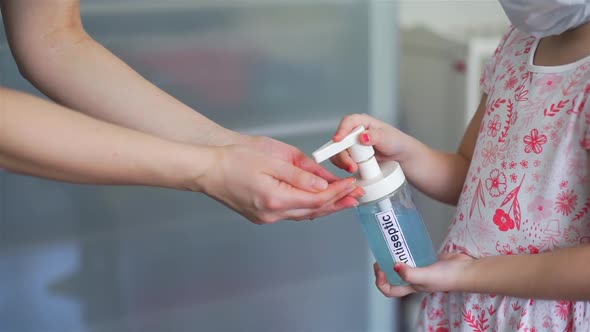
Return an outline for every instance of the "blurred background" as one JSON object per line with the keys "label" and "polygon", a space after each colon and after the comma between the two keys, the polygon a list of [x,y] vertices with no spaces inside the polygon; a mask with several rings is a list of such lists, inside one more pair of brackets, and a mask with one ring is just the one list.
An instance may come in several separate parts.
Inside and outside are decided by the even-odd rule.
{"label": "blurred background", "polygon": [[[373,260],[352,209],[307,223],[285,222],[257,227],[205,195],[150,188],[70,185],[0,171],[0,332],[53,331],[408,331],[415,318],[418,296],[397,300],[386,299],[375,290],[371,267]],[[83,21],[88,32],[149,80],[223,126],[246,133],[271,136],[297,146],[308,154],[329,139],[344,114],[367,113],[393,124],[436,148],[454,150],[478,101],[481,66],[492,53],[507,24],[500,6],[495,0],[450,1],[440,0],[196,0],[190,1],[82,0]],[[416,193],[416,199],[436,247],[441,243],[454,210]],[[19,76],[2,30],[0,36],[0,85],[41,95]]]}

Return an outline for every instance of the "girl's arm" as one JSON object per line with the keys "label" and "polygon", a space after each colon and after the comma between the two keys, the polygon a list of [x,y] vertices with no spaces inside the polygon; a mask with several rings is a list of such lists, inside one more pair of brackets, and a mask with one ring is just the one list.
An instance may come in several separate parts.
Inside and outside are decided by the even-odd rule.
{"label": "girl's arm", "polygon": [[457,291],[498,294],[528,298],[570,300],[590,300],[590,245],[580,245],[575,247],[562,249],[535,255],[516,255],[487,257],[471,261],[464,272],[464,276],[458,280],[455,287]]}
{"label": "girl's arm", "polygon": [[478,259],[474,259],[462,254],[452,254],[443,256],[440,261],[430,266],[422,268],[413,268],[399,263],[395,267],[402,278],[413,285],[411,286],[398,287],[388,284],[384,273],[376,267],[377,286],[387,296],[403,296],[416,291],[434,292],[440,291],[464,292],[493,294],[526,298],[568,300],[590,300],[590,245],[586,244],[533,255],[513,255],[491,256]]}
{"label": "girl's arm", "polygon": [[[480,104],[465,133],[457,153],[451,153],[435,150],[409,135],[385,123],[366,115],[350,115],[343,119],[334,137],[334,141],[339,141],[354,129],[362,125],[368,130],[360,136],[361,144],[374,146],[377,158],[381,160],[394,160],[399,162],[408,180],[418,189],[432,198],[450,204],[456,204],[462,189],[471,160],[479,130],[485,110],[487,96],[483,94]],[[332,160],[337,166],[350,172],[357,172],[357,166],[352,160],[348,153],[342,153]]]}
{"label": "girl's arm", "polygon": [[411,183],[427,195],[442,202],[455,205],[458,200],[468,172],[479,131],[485,110],[487,95],[483,94],[478,107],[465,132],[457,152],[451,153],[435,150],[430,148],[423,151],[425,152],[407,153],[408,158],[402,164],[402,168],[408,177]]}
{"label": "girl's arm", "polygon": [[[258,223],[268,223],[283,219],[301,219],[317,217],[354,205],[357,201],[348,196],[356,189],[351,179],[336,181],[328,185],[324,179],[302,170],[290,162],[261,153],[257,150],[241,145],[231,145],[216,147],[178,143],[133,130],[97,120],[50,102],[8,89],[0,88],[0,167],[14,171],[58,180],[78,183],[146,185],[203,192],[217,199],[252,221]],[[305,187],[308,191],[297,189]]]}

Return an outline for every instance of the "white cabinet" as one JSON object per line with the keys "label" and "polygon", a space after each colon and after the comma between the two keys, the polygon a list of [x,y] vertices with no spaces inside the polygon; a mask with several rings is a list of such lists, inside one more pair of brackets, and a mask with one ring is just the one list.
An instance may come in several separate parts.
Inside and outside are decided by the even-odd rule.
{"label": "white cabinet", "polygon": [[[493,53],[501,37],[502,30],[482,32],[473,31],[462,36],[443,35],[424,28],[414,28],[401,31],[400,96],[400,124],[403,130],[434,148],[449,151],[456,151],[465,129],[478,104],[481,93],[479,82],[484,63]],[[444,236],[453,214],[454,208],[434,201],[422,195],[417,194],[416,199],[428,227],[435,246],[439,245]]]}
{"label": "white cabinet", "polygon": [[[478,105],[481,94],[479,83],[484,63],[490,58],[501,38],[502,29],[489,29],[485,32],[471,31],[459,36],[443,35],[424,28],[401,29],[400,37],[401,41],[400,78],[399,84],[400,92],[400,123],[401,129],[432,147],[446,151],[453,151],[457,149],[465,129]],[[416,191],[414,196],[428,229],[437,250],[443,240],[453,216],[455,207],[437,202]],[[404,298],[403,312],[406,319],[405,327],[409,330],[415,322],[420,296]],[[465,28],[456,31],[470,31]]]}

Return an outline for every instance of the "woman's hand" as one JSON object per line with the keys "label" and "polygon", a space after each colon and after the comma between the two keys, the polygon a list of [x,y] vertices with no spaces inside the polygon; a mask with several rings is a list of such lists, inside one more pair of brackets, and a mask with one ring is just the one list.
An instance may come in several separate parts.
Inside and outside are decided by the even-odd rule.
{"label": "woman's hand", "polygon": [[[283,219],[299,220],[315,218],[357,205],[356,198],[362,195],[362,189],[355,187],[353,178],[336,180],[326,171],[309,164],[304,157],[286,145],[273,141],[262,142],[263,147],[252,147],[248,145],[230,145],[222,147],[212,148],[215,154],[213,161],[201,178],[202,191],[213,197],[257,224],[271,223]],[[322,177],[308,172],[304,168],[329,178],[330,182]]]}
{"label": "woman's hand", "polygon": [[401,297],[416,292],[456,291],[463,287],[464,281],[465,271],[470,264],[475,261],[473,258],[464,254],[455,253],[441,255],[436,263],[426,267],[414,268],[402,263],[398,263],[394,266],[394,270],[398,273],[403,280],[411,284],[407,286],[395,286],[388,283],[386,277],[385,273],[381,271],[377,263],[374,264],[374,268],[377,288],[387,297]]}
{"label": "woman's hand", "polygon": [[[244,138],[244,144],[260,152],[284,161],[303,170],[316,175],[324,179],[330,183],[340,179],[337,176],[333,174],[320,165],[315,162],[301,151],[295,147],[280,141],[267,137],[261,136],[249,137]],[[305,187],[298,189],[307,189]]]}

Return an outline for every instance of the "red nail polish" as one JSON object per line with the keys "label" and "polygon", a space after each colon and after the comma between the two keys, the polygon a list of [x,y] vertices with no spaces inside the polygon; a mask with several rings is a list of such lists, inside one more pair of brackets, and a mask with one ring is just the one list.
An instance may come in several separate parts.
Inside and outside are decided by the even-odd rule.
{"label": "red nail polish", "polygon": [[370,137],[368,133],[362,133],[361,136],[362,141],[366,143],[368,143],[370,139]]}
{"label": "red nail polish", "polygon": [[396,265],[394,266],[394,270],[396,273],[400,273],[399,272],[401,269],[402,268],[398,265]]}

